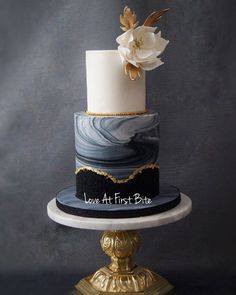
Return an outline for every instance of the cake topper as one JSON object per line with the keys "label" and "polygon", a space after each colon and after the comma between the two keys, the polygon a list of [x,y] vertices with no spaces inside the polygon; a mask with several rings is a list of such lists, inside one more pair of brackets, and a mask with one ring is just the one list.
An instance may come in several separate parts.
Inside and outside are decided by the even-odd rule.
{"label": "cake topper", "polygon": [[121,59],[121,60],[125,67],[125,73],[129,76],[131,80],[135,80],[141,76],[141,70],[151,70],[156,68],[163,64],[163,63],[159,57],[162,52],[163,52],[169,41],[161,37],[161,31],[155,34],[156,29],[155,25],[160,19],[169,9],[164,9],[151,13],[146,19],[143,25],[139,26],[135,12],[131,10],[127,5],[124,9],[123,15],[120,15],[121,29],[126,32],[116,38],[116,40],[119,45],[118,49]]}

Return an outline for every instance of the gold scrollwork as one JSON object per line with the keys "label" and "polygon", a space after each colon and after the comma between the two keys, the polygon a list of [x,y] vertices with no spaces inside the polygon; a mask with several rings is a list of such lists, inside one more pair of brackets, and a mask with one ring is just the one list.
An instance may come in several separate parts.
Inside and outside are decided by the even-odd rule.
{"label": "gold scrollwork", "polygon": [[141,291],[151,286],[156,280],[155,274],[148,269],[136,266],[133,262],[133,257],[139,247],[140,241],[140,237],[136,231],[106,231],[103,235],[100,242],[103,250],[107,255],[111,257],[111,263],[108,267],[104,267],[100,269],[94,274],[90,280],[90,282],[93,286],[99,290],[103,291],[112,292],[123,292],[134,291],[136,292]]}
{"label": "gold scrollwork", "polygon": [[166,279],[146,268],[133,264],[133,257],[139,246],[140,242],[140,238],[137,231],[105,231],[100,241],[103,250],[107,255],[111,257],[111,264],[101,268],[92,275],[81,280],[76,286],[79,295],[111,295],[115,294],[120,295],[133,295],[137,293],[137,295],[149,295],[153,294],[164,295],[169,294],[173,287]]}

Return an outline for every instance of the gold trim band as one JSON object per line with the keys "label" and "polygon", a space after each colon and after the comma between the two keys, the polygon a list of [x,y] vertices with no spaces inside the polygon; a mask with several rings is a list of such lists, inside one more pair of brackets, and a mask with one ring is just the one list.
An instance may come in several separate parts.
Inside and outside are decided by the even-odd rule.
{"label": "gold trim band", "polygon": [[88,115],[95,116],[125,116],[140,115],[144,114],[148,111],[146,110],[144,111],[133,112],[129,112],[113,113],[95,113],[88,111],[84,112]]}
{"label": "gold trim band", "polygon": [[99,175],[102,175],[111,180],[115,183],[121,184],[122,183],[126,183],[131,180],[134,179],[137,174],[142,173],[143,170],[148,169],[153,169],[158,168],[159,170],[160,166],[157,164],[147,164],[143,166],[142,166],[139,168],[135,169],[133,173],[131,174],[130,174],[128,178],[120,179],[114,177],[108,173],[104,171],[94,168],[86,166],[81,167],[77,169],[76,168],[75,174],[77,174],[81,171],[91,171]]}

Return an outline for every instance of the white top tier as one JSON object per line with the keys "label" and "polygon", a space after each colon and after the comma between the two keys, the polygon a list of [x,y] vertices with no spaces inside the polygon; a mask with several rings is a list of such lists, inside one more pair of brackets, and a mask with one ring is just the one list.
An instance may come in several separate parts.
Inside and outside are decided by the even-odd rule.
{"label": "white top tier", "polygon": [[141,77],[133,81],[125,74],[124,65],[122,64],[120,56],[117,50],[90,50],[86,52],[86,67],[87,89],[87,111],[96,114],[108,114],[131,113],[145,112],[145,98],[146,94],[145,83],[145,73],[143,70]]}

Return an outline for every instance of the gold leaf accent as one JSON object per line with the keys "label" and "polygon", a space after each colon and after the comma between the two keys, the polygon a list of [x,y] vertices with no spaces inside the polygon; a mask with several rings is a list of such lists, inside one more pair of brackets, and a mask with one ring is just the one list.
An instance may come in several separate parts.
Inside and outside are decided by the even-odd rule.
{"label": "gold leaf accent", "polygon": [[141,115],[147,113],[147,110],[143,110],[145,111],[129,112],[113,113],[93,113],[95,112],[86,111],[87,116],[88,115],[95,116],[130,116]]}
{"label": "gold leaf accent", "polygon": [[128,6],[125,6],[124,8],[123,15],[120,15],[120,23],[122,24],[121,29],[124,31],[128,31],[129,29],[133,29],[137,27],[138,23],[137,18],[135,12],[131,10]]}
{"label": "gold leaf accent", "polygon": [[127,63],[125,66],[125,74],[128,75],[129,75],[130,79],[134,81],[134,80],[138,79],[136,78],[141,76],[141,69],[140,67],[136,67],[132,64],[131,63]]}
{"label": "gold leaf accent", "polygon": [[169,9],[163,9],[159,11],[155,11],[148,16],[144,23],[144,26],[148,26],[151,27],[155,25],[168,10],[169,12]]}
{"label": "gold leaf accent", "polygon": [[75,174],[77,174],[81,171],[91,171],[99,175],[100,175],[104,176],[112,181],[114,182],[112,183],[118,183],[118,184],[122,183],[126,183],[131,180],[135,178],[136,175],[143,172],[143,170],[148,169],[148,168],[153,169],[158,168],[159,170],[159,165],[157,164],[146,164],[134,170],[135,171],[131,174],[130,174],[128,178],[120,179],[114,177],[105,171],[104,171],[94,168],[88,166],[84,166],[77,169],[76,168]]}

